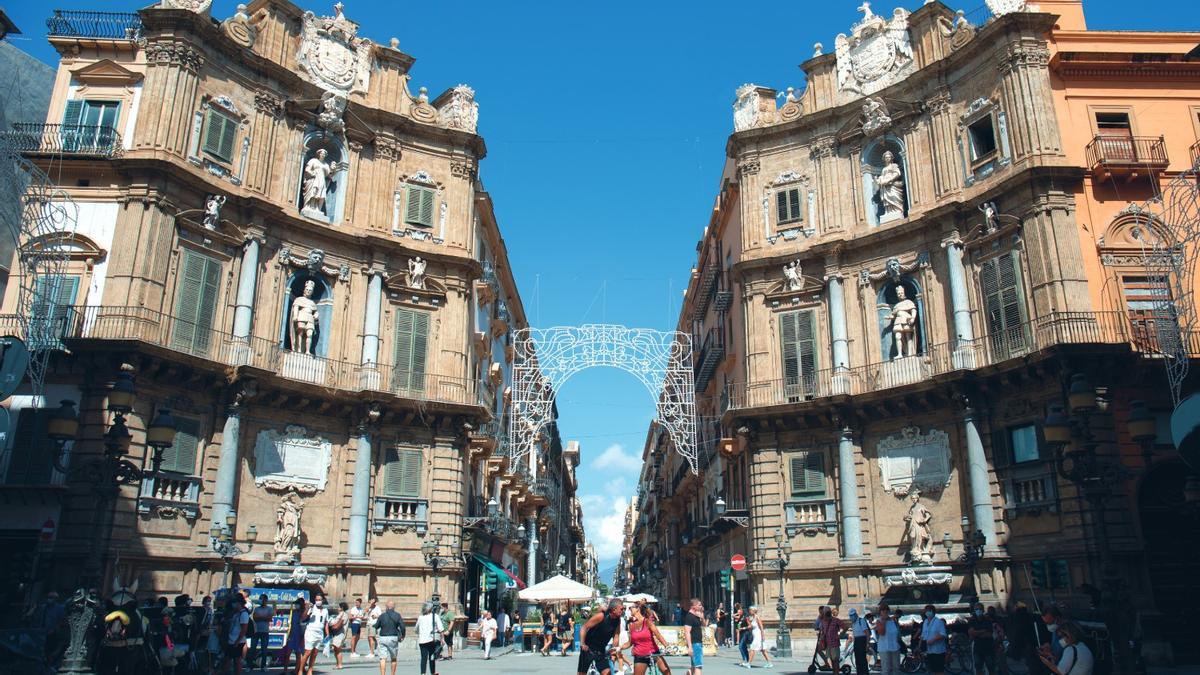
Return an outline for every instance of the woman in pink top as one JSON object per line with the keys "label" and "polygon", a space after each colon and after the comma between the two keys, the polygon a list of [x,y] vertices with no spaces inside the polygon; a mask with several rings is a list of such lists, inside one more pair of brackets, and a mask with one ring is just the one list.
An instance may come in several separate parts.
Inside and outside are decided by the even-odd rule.
{"label": "woman in pink top", "polygon": [[634,608],[628,628],[628,641],[620,646],[623,651],[632,645],[634,660],[634,675],[644,675],[652,660],[656,658],[659,672],[663,675],[670,675],[670,670],[657,645],[667,645],[665,640],[652,620],[650,610],[643,604],[639,604]]}

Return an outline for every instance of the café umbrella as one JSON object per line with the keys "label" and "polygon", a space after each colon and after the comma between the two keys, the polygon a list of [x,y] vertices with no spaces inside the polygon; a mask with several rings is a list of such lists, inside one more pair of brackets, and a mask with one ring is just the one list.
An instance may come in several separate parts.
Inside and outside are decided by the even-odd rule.
{"label": "caf\u00e9 umbrella", "polygon": [[538,603],[567,602],[584,602],[589,601],[598,596],[598,592],[592,588],[561,575],[557,575],[548,579],[524,589],[518,593],[519,600]]}

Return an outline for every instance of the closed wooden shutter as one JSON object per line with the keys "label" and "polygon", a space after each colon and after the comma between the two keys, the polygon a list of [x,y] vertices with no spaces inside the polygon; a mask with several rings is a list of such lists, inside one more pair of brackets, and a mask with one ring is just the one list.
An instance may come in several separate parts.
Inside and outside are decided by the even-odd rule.
{"label": "closed wooden shutter", "polygon": [[779,190],[776,194],[777,222],[780,224],[790,223],[802,220],[801,199],[801,190],[798,188]]}
{"label": "closed wooden shutter", "polygon": [[13,434],[13,443],[4,481],[9,484],[30,484],[39,485],[50,484],[53,448],[46,435],[47,410],[43,408],[25,408],[20,410],[17,419],[17,426]]}
{"label": "closed wooden shutter", "polygon": [[422,453],[418,450],[394,448],[388,448],[384,476],[384,495],[394,497],[419,497],[421,493]]}
{"label": "closed wooden shutter", "polygon": [[173,348],[206,353],[210,344],[219,287],[221,267],[218,261],[184,247],[182,251],[178,284],[179,288],[175,310],[176,319],[171,344]]}
{"label": "closed wooden shutter", "polygon": [[232,161],[232,156],[238,123],[232,118],[220,112],[210,109],[207,113],[203,147],[204,151],[226,162]]}
{"label": "closed wooden shutter", "polygon": [[200,440],[200,424],[198,420],[180,417],[176,417],[176,435],[172,446],[164,450],[161,470],[188,475],[195,474],[196,461],[201,445]]}
{"label": "closed wooden shutter", "polygon": [[1015,253],[1007,253],[985,262],[980,270],[980,282],[984,300],[988,330],[993,348],[1003,353],[1009,353],[1022,350],[1026,346],[1020,278],[1019,260]]}
{"label": "closed wooden shutter", "polygon": [[824,453],[812,451],[793,454],[790,460],[791,496],[804,496],[808,497],[821,496],[825,495],[825,484]]}
{"label": "closed wooden shutter", "polygon": [[[779,315],[781,330],[781,350],[783,362],[784,387],[800,387],[800,391],[809,392],[815,386],[816,356],[816,344],[815,313],[811,310],[804,310],[783,313]],[[787,394],[790,397],[800,394],[789,390]]]}
{"label": "closed wooden shutter", "polygon": [[394,387],[401,390],[424,392],[430,314],[402,308],[396,310],[396,328],[394,340]]}
{"label": "closed wooden shutter", "polygon": [[406,212],[405,219],[407,223],[428,227],[433,226],[433,218],[435,191],[428,188],[416,186],[408,186],[406,198]]}
{"label": "closed wooden shutter", "polygon": [[27,342],[31,349],[56,349],[63,348],[60,339],[68,333],[73,315],[73,308],[76,302],[80,280],[79,276],[67,275],[41,275],[35,281],[34,299],[31,307],[30,328]]}

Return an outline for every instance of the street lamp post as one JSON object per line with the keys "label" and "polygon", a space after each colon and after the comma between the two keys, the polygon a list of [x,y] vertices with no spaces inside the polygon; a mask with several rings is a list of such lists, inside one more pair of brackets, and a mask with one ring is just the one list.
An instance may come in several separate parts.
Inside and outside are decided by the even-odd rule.
{"label": "street lamp post", "polygon": [[108,411],[114,416],[103,438],[103,452],[100,457],[70,467],[67,444],[76,439],[79,423],[74,402],[65,400],[48,416],[46,434],[55,447],[52,463],[56,470],[82,483],[90,484],[97,499],[90,551],[81,575],[81,584],[68,606],[67,622],[70,627],[70,641],[59,673],[92,673],[90,665],[95,644],[92,628],[100,600],[97,590],[103,574],[104,536],[111,526],[111,515],[122,487],[140,485],[143,480],[153,478],[159,472],[165,450],[172,446],[176,432],[175,422],[168,409],[160,408],[146,429],[145,441],[151,450],[150,470],[142,469],[124,457],[129,447],[132,436],[126,424],[126,415],[132,411],[136,398],[131,366],[123,365],[108,395]]}
{"label": "street lamp post", "polygon": [[438,569],[452,560],[453,542],[452,540],[445,544],[447,550],[443,551],[443,530],[439,527],[433,530],[425,539],[421,546],[421,550],[426,562],[432,569],[434,586],[431,600],[436,604],[440,602],[440,596],[438,588]]}
{"label": "street lamp post", "polygon": [[789,564],[792,551],[791,545],[781,529],[777,528],[774,533],[775,549],[776,556],[774,560],[767,560],[768,549],[764,542],[759,542],[759,559],[768,565],[777,567],[779,571],[779,592],[776,605],[779,618],[779,624],[776,635],[776,651],[778,657],[790,658],[792,654],[790,630],[786,623],[787,605],[784,586],[784,576],[786,568]]}
{"label": "street lamp post", "polygon": [[244,549],[237,545],[236,538],[236,512],[230,510],[226,516],[226,522],[224,526],[214,522],[209,531],[212,549],[222,558],[224,563],[222,588],[229,588],[232,562],[235,558],[250,552],[257,537],[257,525],[251,524],[247,530],[247,543]]}
{"label": "street lamp post", "polygon": [[969,518],[964,515],[961,520],[961,526],[963,537],[963,553],[954,559],[953,552],[954,544],[950,532],[945,532],[942,542],[947,554],[948,561],[957,561],[966,565],[968,569],[968,573],[976,599],[978,598],[978,591],[975,585],[975,575],[977,563],[982,559],[986,543],[986,537],[979,528],[972,532]]}

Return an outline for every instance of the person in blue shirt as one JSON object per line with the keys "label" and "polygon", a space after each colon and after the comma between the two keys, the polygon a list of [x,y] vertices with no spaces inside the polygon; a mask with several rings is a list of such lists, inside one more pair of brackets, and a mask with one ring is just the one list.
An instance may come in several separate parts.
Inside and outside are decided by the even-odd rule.
{"label": "person in blue shirt", "polygon": [[925,646],[926,654],[926,667],[931,675],[944,675],[946,656],[948,641],[947,627],[944,620],[937,616],[936,609],[933,605],[925,605],[921,633],[921,638]]}

